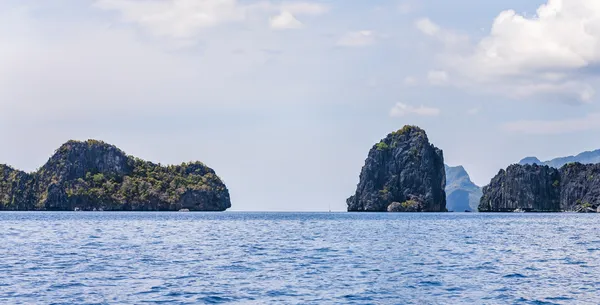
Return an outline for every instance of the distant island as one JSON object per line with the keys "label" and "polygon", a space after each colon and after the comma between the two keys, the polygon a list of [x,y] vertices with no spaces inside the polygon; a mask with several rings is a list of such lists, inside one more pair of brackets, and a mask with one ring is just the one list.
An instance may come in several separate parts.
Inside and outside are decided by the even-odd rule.
{"label": "distant island", "polygon": [[223,211],[231,207],[229,192],[225,185],[212,169],[200,162],[184,163],[180,165],[161,166],[126,154],[116,147],[97,140],[82,141],[69,141],[58,148],[48,162],[35,172],[29,174],[6,165],[0,165],[0,210],[31,211],[35,210],[44,211],[102,210],[107,211],[176,211],[180,210],[201,211]]}
{"label": "distant island", "polygon": [[446,180],[442,150],[430,144],[426,132],[417,126],[405,126],[401,129],[391,133],[372,147],[370,151],[360,174],[360,180],[354,195],[347,199],[348,212],[446,212],[446,201],[445,186]]}

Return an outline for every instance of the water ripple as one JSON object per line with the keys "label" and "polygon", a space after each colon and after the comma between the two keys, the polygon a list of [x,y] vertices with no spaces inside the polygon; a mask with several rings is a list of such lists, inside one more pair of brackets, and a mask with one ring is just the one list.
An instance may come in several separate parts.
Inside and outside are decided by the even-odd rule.
{"label": "water ripple", "polygon": [[15,304],[479,304],[600,304],[599,261],[596,254],[600,249],[600,216],[570,214],[410,214],[293,213],[94,213],[0,212],[0,303]]}

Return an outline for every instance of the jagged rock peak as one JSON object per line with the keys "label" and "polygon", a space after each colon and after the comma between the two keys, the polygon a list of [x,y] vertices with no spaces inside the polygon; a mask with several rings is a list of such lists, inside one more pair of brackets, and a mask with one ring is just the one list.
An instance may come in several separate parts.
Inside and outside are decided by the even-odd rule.
{"label": "jagged rock peak", "polygon": [[429,143],[426,132],[418,126],[406,126],[389,134],[371,148],[360,175],[360,180],[355,195],[347,199],[348,211],[395,212],[435,212],[446,211],[445,190],[445,175],[442,151]]}

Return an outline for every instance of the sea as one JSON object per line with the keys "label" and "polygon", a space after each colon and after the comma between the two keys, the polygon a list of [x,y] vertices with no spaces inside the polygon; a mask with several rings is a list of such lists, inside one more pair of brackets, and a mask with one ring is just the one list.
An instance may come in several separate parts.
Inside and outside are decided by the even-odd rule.
{"label": "sea", "polygon": [[600,214],[538,214],[520,213],[498,214],[458,213],[420,214],[364,213],[284,213],[226,212],[222,213],[141,212],[1,212],[0,220],[0,304],[600,304]]}

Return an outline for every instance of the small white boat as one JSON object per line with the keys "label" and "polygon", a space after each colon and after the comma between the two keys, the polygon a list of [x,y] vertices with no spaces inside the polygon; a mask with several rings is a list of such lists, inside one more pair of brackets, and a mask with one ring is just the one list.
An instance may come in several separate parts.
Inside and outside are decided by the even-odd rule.
{"label": "small white boat", "polygon": [[187,209],[180,209],[179,212],[188,212],[191,210]]}
{"label": "small white boat", "polygon": [[513,211],[515,213],[525,213],[525,210],[521,209],[522,208],[518,208]]}

